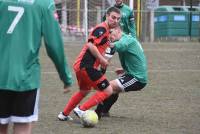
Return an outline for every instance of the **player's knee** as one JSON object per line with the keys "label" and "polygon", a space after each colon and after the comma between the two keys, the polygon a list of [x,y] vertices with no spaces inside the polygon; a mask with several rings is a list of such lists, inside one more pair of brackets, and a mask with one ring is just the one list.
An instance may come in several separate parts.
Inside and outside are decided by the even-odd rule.
{"label": "player's knee", "polygon": [[105,89],[103,90],[109,95],[113,94],[113,90],[111,86],[110,85]]}
{"label": "player's knee", "polygon": [[121,89],[117,83],[117,81],[116,80],[112,80],[111,82],[110,80],[110,84],[112,88],[113,92],[114,93],[118,93],[122,90]]}
{"label": "player's knee", "polygon": [[97,84],[97,88],[101,91],[102,91],[109,87],[110,85],[107,79],[104,79],[104,80]]}
{"label": "player's knee", "polygon": [[87,94],[91,91],[87,90],[80,90],[81,95],[85,97],[86,95],[87,97]]}

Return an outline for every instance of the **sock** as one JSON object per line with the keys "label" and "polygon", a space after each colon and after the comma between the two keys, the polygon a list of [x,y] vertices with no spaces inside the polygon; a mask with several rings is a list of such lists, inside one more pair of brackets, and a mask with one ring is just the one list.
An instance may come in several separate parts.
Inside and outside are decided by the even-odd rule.
{"label": "sock", "polygon": [[76,107],[85,96],[86,95],[84,95],[79,91],[75,93],[74,93],[66,105],[63,112],[65,116],[66,115],[69,115],[72,110]]}
{"label": "sock", "polygon": [[110,95],[103,91],[96,91],[96,93],[92,96],[84,103],[79,107],[80,109],[85,111],[86,110],[90,109],[91,107],[95,106],[100,103],[108,97],[110,96]]}
{"label": "sock", "polygon": [[[103,101],[101,111],[103,113],[108,113],[112,106],[117,100],[119,96],[119,94],[112,94],[111,96]],[[97,108],[98,110],[98,107]]]}

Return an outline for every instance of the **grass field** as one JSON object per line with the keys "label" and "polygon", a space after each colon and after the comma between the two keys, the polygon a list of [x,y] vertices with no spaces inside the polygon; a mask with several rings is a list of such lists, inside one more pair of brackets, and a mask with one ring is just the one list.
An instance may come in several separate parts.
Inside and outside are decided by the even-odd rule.
{"label": "grass field", "polygon": [[[83,128],[81,126],[78,119],[71,113],[75,120],[70,122],[62,122],[57,120],[57,114],[62,111],[65,105],[72,93],[78,90],[76,83],[73,86],[70,93],[66,94],[62,93],[63,89],[63,85],[59,79],[52,63],[47,56],[44,48],[41,49],[42,81],[40,104],[39,121],[34,126],[33,133],[36,134],[199,134],[200,132],[200,55],[200,43],[157,43],[153,44],[142,44],[145,51],[148,62],[149,74],[149,82],[143,91],[137,92],[132,92],[121,94],[117,102],[110,111],[112,116],[108,118],[102,118],[97,126],[91,129]],[[72,65],[82,46],[81,44],[73,43],[66,43],[65,50],[70,66]],[[119,67],[119,63],[117,55],[112,59],[112,64],[108,69],[107,75],[110,80],[116,77],[112,70],[116,67]]]}

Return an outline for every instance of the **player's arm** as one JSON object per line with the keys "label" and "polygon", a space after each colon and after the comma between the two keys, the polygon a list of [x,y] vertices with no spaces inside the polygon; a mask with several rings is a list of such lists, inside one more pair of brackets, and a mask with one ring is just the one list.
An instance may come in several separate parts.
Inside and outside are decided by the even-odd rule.
{"label": "player's arm", "polygon": [[129,46],[130,45],[132,40],[130,39],[133,38],[132,36],[128,35],[123,35],[120,40],[116,41],[112,44],[115,44],[113,46],[115,50],[115,51],[119,52],[123,52],[128,50]]}
{"label": "player's arm", "polygon": [[65,57],[64,51],[64,47],[61,32],[59,25],[57,21],[54,17],[54,8],[55,10],[54,4],[50,4],[53,5],[47,9],[49,10],[45,9],[43,11],[42,30],[42,33],[44,37],[45,45],[47,52],[48,55],[52,60],[59,74],[60,79],[64,82],[65,87],[67,87],[71,85],[73,83],[72,76],[69,66],[67,63],[67,59]]}
{"label": "player's arm", "polygon": [[101,65],[103,66],[107,66],[108,65],[108,61],[104,58],[98,50],[97,48],[93,43],[89,42],[85,45],[87,45],[90,51],[95,58],[99,59]]}
{"label": "player's arm", "polygon": [[129,30],[132,37],[136,38],[136,30],[135,25],[134,14],[132,10],[131,11],[129,17]]}
{"label": "player's arm", "polygon": [[107,43],[109,43],[108,38],[106,35],[104,38],[104,34],[105,35],[107,31],[105,27],[101,26],[97,27],[92,31],[92,32],[89,38],[88,39],[88,43],[86,44],[88,47],[90,51],[94,56],[95,58],[99,59],[100,63],[102,66],[106,66],[108,65],[108,61],[104,58],[97,48],[98,46],[103,45]]}
{"label": "player's arm", "polygon": [[[108,47],[105,52],[104,58],[105,56],[105,58],[108,62],[110,64],[112,58],[115,52],[114,48],[112,47]],[[101,66],[100,69],[103,74],[105,74],[107,69],[107,67]]]}
{"label": "player's arm", "polygon": [[111,59],[115,53],[115,49],[112,47],[108,47],[105,52],[105,53],[104,57],[110,62]]}

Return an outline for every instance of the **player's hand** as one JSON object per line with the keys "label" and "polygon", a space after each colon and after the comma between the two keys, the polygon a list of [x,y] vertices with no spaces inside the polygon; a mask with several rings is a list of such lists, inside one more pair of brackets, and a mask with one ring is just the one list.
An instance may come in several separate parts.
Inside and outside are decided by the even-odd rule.
{"label": "player's hand", "polygon": [[117,68],[116,67],[115,72],[117,75],[122,75],[124,72],[123,68]]}
{"label": "player's hand", "polygon": [[103,57],[100,61],[100,63],[102,67],[102,68],[106,68],[107,67],[109,63],[108,60],[107,60],[104,58]]}
{"label": "player's hand", "polygon": [[70,86],[68,86],[64,85],[64,88],[63,93],[67,93],[71,91]]}

